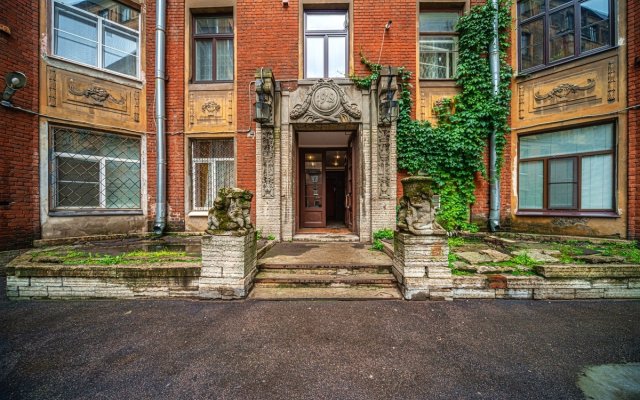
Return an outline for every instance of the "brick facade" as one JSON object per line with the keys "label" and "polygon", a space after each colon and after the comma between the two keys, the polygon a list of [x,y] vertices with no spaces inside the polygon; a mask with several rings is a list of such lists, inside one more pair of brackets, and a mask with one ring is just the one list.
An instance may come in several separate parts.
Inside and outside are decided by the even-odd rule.
{"label": "brick facade", "polygon": [[629,212],[628,225],[628,237],[640,239],[640,111],[637,107],[640,103],[640,4],[636,1],[629,1],[627,13],[627,47],[627,58],[628,77],[627,81],[628,95],[628,106],[633,108],[628,111],[628,161],[628,208]]}
{"label": "brick facade", "polygon": [[[259,159],[259,137],[254,136],[257,126],[250,119],[255,99],[249,88],[259,67],[271,68],[281,93],[294,93],[302,76],[302,55],[301,31],[302,1],[290,0],[286,8],[280,1],[260,0],[220,1],[225,7],[232,4],[235,17],[235,77],[233,91],[233,127],[221,133],[235,135],[236,155],[236,185],[256,193]],[[39,187],[38,117],[25,113],[0,107],[0,250],[28,246],[40,236]],[[166,109],[167,155],[167,231],[181,231],[186,229],[185,200],[188,196],[186,177],[186,134],[188,119],[185,115],[189,82],[186,44],[191,39],[187,20],[191,17],[190,0],[168,1]],[[350,74],[365,75],[369,73],[360,61],[360,52],[372,61],[385,65],[404,66],[413,71],[417,65],[417,36],[419,5],[413,0],[353,0],[347,3],[352,24],[349,31]],[[16,0],[15,5],[0,13],[0,23],[11,28],[11,35],[0,31],[0,75],[15,70],[25,72],[29,78],[28,86],[14,95],[13,104],[31,110],[39,110],[38,96],[39,3],[32,0]],[[143,24],[145,67],[142,79],[146,92],[146,111],[147,174],[143,177],[147,190],[148,226],[152,226],[155,215],[156,183],[156,130],[154,114],[155,37],[155,0],[144,1],[143,14],[146,18]],[[629,237],[640,238],[640,146],[638,109],[628,111],[628,182],[618,182],[628,187],[627,230]],[[637,2],[627,1],[627,63],[628,79],[620,82],[627,85],[627,106],[640,104],[638,53],[640,40],[640,10]],[[513,155],[509,150],[515,137],[510,134],[505,149],[501,183],[502,228],[507,228],[513,207]],[[472,218],[484,228],[489,212],[489,184],[478,175],[476,196],[477,200],[472,209]],[[419,103],[416,94],[419,83],[414,74],[412,93],[415,100],[413,114],[418,115],[416,108]],[[399,173],[396,181],[398,197],[402,195],[400,179],[405,174]],[[256,200],[254,196],[251,219],[256,222]],[[384,27],[388,20],[393,20],[391,28],[385,34]],[[470,0],[470,6],[482,4],[484,0]],[[384,48],[380,51],[384,33]]]}
{"label": "brick facade", "polygon": [[[40,236],[38,161],[38,117],[32,114],[0,107],[0,251],[30,246],[33,240]],[[39,45],[38,22],[38,2],[33,0],[17,0],[9,4],[5,2],[0,13],[0,24],[8,28],[10,33],[0,31],[0,87],[4,91],[4,77],[8,72],[17,71],[24,73],[27,77],[27,86],[16,93],[11,100],[14,106],[33,111],[38,111],[38,51]]]}

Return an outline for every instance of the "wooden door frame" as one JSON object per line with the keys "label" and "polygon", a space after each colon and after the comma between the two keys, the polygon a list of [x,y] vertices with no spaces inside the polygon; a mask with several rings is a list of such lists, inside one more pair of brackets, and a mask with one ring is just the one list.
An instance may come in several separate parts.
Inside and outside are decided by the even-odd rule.
{"label": "wooden door frame", "polygon": [[[326,227],[326,168],[324,164],[326,160],[325,157],[327,151],[348,151],[348,147],[300,147],[299,144],[296,148],[296,152],[298,171],[294,172],[295,180],[295,197],[296,201],[295,220],[295,230],[297,233],[306,228],[302,226],[302,219],[304,203],[304,190],[302,190],[302,184],[304,180],[304,176],[305,170],[304,165],[306,153],[316,152],[321,152],[323,160],[322,171],[322,178],[323,214],[324,222]],[[353,184],[352,193],[356,193],[357,181],[357,174],[355,166],[352,170],[352,186]],[[357,208],[357,204],[352,200],[354,211],[354,220],[352,232],[357,232],[357,228],[358,220],[356,212]],[[357,132],[353,131],[349,140],[356,142]],[[355,157],[357,152],[354,147],[352,158],[352,162]]]}
{"label": "wooden door frame", "polygon": [[322,153],[321,162],[321,183],[322,189],[321,193],[322,203],[322,218],[324,222],[324,227],[326,227],[326,184],[325,161],[326,148],[316,148],[312,147],[304,148],[298,147],[299,171],[296,181],[296,185],[298,192],[299,202],[299,206],[297,210],[297,230],[307,228],[302,226],[302,216],[304,215],[303,210],[305,207],[305,190],[302,189],[305,181],[305,156],[309,153]]}

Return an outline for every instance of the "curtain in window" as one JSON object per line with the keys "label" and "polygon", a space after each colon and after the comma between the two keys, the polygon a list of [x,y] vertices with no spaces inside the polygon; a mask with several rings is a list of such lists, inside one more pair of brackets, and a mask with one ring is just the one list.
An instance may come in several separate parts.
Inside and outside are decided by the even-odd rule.
{"label": "curtain in window", "polygon": [[543,209],[543,161],[533,161],[531,162],[521,162],[519,168],[519,207],[523,209]]}
{"label": "curtain in window", "polygon": [[328,41],[328,77],[346,77],[346,36],[334,37],[329,36]]}
{"label": "curtain in window", "polygon": [[581,200],[583,209],[594,209],[607,210],[613,208],[613,198],[611,177],[613,176],[613,157],[609,153],[604,155],[586,156],[582,158],[581,175]]}
{"label": "curtain in window", "polygon": [[230,39],[216,39],[216,80],[230,81],[233,80],[233,41]]}
{"label": "curtain in window", "polygon": [[548,161],[549,169],[549,208],[577,208],[577,195],[576,191],[577,183],[575,174],[576,166],[576,158],[568,158],[566,159],[552,159]]}
{"label": "curtain in window", "polygon": [[196,44],[196,56],[195,60],[196,66],[195,71],[196,77],[194,78],[198,81],[208,81],[213,80],[212,69],[213,60],[212,43],[210,40],[200,40],[195,42]]}

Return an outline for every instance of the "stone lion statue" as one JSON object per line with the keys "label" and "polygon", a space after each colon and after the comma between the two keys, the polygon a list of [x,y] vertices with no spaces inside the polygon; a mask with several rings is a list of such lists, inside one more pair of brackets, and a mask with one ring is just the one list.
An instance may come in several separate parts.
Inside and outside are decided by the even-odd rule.
{"label": "stone lion statue", "polygon": [[250,214],[251,202],[253,195],[250,191],[237,188],[221,188],[218,192],[213,208],[210,209],[208,215],[208,227],[205,233],[214,234],[218,234],[235,233],[239,235],[245,234],[253,228],[250,219]]}

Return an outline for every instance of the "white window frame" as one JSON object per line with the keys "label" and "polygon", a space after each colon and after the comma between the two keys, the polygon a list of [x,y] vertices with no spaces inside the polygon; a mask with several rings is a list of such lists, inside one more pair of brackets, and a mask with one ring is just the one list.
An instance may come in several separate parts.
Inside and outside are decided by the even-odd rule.
{"label": "white window frame", "polygon": [[79,154],[64,152],[54,152],[54,159],[51,161],[55,172],[52,177],[52,188],[55,198],[57,198],[57,183],[70,183],[93,184],[96,182],[84,181],[75,181],[57,180],[57,163],[59,158],[69,158],[84,161],[91,161],[99,163],[99,178],[98,182],[99,188],[99,207],[89,206],[75,206],[71,207],[67,206],[58,206],[56,200],[54,209],[92,209],[119,210],[122,208],[107,208],[106,203],[106,161],[131,163],[141,165],[141,160],[116,158],[100,156],[83,155]]}
{"label": "white window frame", "polygon": [[[54,0],[50,0],[50,31],[49,56],[73,63],[131,79],[139,79],[141,75],[141,34],[142,30],[141,19],[142,12],[139,12],[138,19],[138,31],[132,29],[128,27],[106,19],[105,18],[78,8]],[[75,60],[69,59],[59,55],[55,54],[55,41],[56,31],[59,30],[55,25],[55,15],[56,7],[60,7],[69,12],[75,13],[79,17],[95,21],[97,25],[97,56],[96,65],[88,64]],[[110,24],[136,37],[136,72],[135,76],[122,73],[108,69],[103,67],[103,48],[108,46],[103,45],[104,26]],[[86,40],[94,41],[93,40],[76,35],[72,32],[63,31]]]}
{"label": "white window frame", "polygon": [[[350,46],[350,29],[349,10],[343,9],[322,9],[320,10],[312,9],[303,11],[303,75],[305,79],[344,79],[349,78],[350,74],[349,68]],[[307,38],[323,38],[324,42],[323,55],[324,53],[323,64],[323,77],[315,77],[309,78],[307,74],[308,59],[307,56]],[[344,76],[332,76],[328,70],[329,42],[330,37],[345,37],[345,71]],[[307,17],[310,15],[321,15],[323,14],[344,14],[346,25],[343,30],[325,30],[307,31]]]}
{"label": "white window frame", "polygon": [[[234,169],[234,183],[236,179],[236,158],[235,157],[207,158],[197,158],[193,157],[194,151],[194,146],[198,141],[215,140],[224,140],[226,139],[204,139],[196,140],[191,140],[190,148],[191,154],[191,211],[197,212],[210,210],[206,207],[200,207],[196,205],[196,189],[197,185],[196,168],[196,164],[208,164],[211,172],[211,180],[207,184],[207,198],[215,199],[218,189],[216,181],[218,162],[232,162]],[[226,140],[232,140],[234,139],[228,138]]]}

